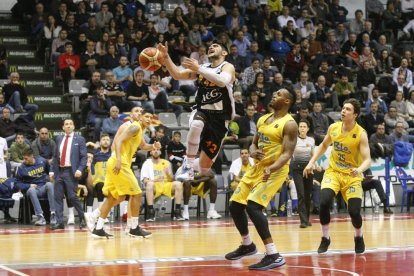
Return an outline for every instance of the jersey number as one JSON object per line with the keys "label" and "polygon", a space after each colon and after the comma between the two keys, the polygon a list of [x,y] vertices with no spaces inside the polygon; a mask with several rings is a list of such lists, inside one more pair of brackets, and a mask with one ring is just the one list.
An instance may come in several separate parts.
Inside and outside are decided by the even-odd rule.
{"label": "jersey number", "polygon": [[345,155],[343,154],[338,154],[338,157],[339,161],[345,162]]}
{"label": "jersey number", "polygon": [[210,140],[205,143],[207,143],[207,147],[212,154],[214,154],[216,152],[217,146],[217,145]]}

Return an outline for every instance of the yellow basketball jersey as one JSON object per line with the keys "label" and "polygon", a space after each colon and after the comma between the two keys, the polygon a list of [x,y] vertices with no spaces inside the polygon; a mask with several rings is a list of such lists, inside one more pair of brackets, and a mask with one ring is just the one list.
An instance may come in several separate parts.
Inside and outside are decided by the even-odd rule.
{"label": "yellow basketball jersey", "polygon": [[[266,120],[274,114],[272,112],[271,114],[265,115],[260,118],[257,124],[258,145],[259,149],[262,149],[265,155],[264,159],[259,162],[263,165],[269,165],[279,158],[282,152],[283,135],[283,131],[285,124],[289,121],[294,121],[293,117],[289,114],[287,114],[283,117],[275,120],[269,124],[265,123]],[[290,162],[286,162],[285,166],[289,166]]]}
{"label": "yellow basketball jersey", "polygon": [[[137,134],[124,141],[121,146],[121,158],[122,162],[131,165],[133,156],[136,152],[141,143],[143,136],[143,131],[141,126],[139,122],[133,121],[135,122],[127,122],[124,124],[128,124],[127,128],[123,130],[126,131],[132,125],[133,125],[137,126],[139,130]],[[116,157],[116,154],[114,149],[112,152],[112,157]]]}
{"label": "yellow basketball jersey", "polygon": [[161,178],[163,182],[173,181],[169,177],[165,172],[165,169],[169,167],[170,165],[169,161],[168,161],[164,159],[160,159],[159,163],[157,164],[153,164],[154,178],[157,179],[157,178],[160,179]]}
{"label": "yellow basketball jersey", "polygon": [[242,166],[238,176],[240,177],[244,177],[243,176],[251,167],[251,165],[249,161],[246,165],[241,164],[243,165]]}
{"label": "yellow basketball jersey", "polygon": [[366,131],[356,123],[353,129],[349,132],[345,134],[342,134],[342,122],[337,122],[332,125],[328,134],[330,136],[332,143],[332,150],[331,155],[329,161],[329,165],[333,170],[341,172],[349,175],[351,168],[357,168],[360,164],[362,159],[361,159],[359,151],[361,134]]}
{"label": "yellow basketball jersey", "polygon": [[95,185],[98,183],[104,183],[106,174],[106,165],[107,161],[99,161],[101,162],[96,162],[94,168],[93,181],[93,185]]}

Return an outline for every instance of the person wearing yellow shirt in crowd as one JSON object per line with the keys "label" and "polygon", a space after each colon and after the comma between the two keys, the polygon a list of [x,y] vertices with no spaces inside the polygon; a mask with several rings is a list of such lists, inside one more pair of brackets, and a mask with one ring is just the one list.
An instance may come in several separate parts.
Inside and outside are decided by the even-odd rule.
{"label": "person wearing yellow shirt in crowd", "polygon": [[234,191],[237,187],[244,174],[254,165],[254,159],[249,156],[249,152],[248,149],[241,149],[240,152],[240,157],[233,161],[230,168],[229,173],[231,182],[230,183],[230,187],[231,191]]}

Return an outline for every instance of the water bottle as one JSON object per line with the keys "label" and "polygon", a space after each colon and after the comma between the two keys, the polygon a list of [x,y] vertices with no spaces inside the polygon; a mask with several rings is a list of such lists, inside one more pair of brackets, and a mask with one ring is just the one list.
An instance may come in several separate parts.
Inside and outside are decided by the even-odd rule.
{"label": "water bottle", "polygon": [[338,208],[336,199],[334,199],[333,204],[333,214],[337,214],[338,212]]}
{"label": "water bottle", "polygon": [[110,218],[109,219],[110,223],[114,223],[115,219],[115,213],[113,209],[111,209],[110,214]]}
{"label": "water bottle", "polygon": [[292,203],[291,199],[288,199],[286,208],[287,212],[287,217],[292,217]]}
{"label": "water bottle", "polygon": [[161,207],[159,211],[159,216],[161,219],[164,215],[165,214],[167,201],[165,199],[161,199],[161,204],[160,208]]}
{"label": "water bottle", "polygon": [[376,214],[379,214],[380,204],[379,203],[375,203],[374,209],[374,213]]}
{"label": "water bottle", "polygon": [[189,213],[190,217],[192,217],[196,216],[197,206],[197,198],[195,196],[191,196],[189,204]]}
{"label": "water bottle", "polygon": [[157,202],[154,207],[155,213],[155,217],[158,218],[159,216],[160,208],[160,204],[161,203]]}

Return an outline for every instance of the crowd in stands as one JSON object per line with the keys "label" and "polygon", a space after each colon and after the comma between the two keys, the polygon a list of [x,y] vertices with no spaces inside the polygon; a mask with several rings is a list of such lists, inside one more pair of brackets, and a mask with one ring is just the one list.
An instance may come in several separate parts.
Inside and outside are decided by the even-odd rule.
{"label": "crowd in stands", "polygon": [[[365,12],[358,8],[353,15],[348,13],[345,0],[269,0],[266,6],[255,1],[185,0],[172,11],[150,9],[152,0],[145,5],[138,1],[127,0],[85,1],[72,0],[48,1],[34,1],[18,7],[31,27],[31,39],[38,42],[38,50],[40,54],[50,51],[46,59],[53,65],[55,76],[62,80],[64,93],[68,93],[70,79],[86,79],[80,101],[81,115],[81,126],[90,125],[94,127],[93,142],[98,141],[104,132],[112,138],[120,124],[119,113],[129,111],[132,106],[138,105],[153,112],[168,111],[178,116],[187,107],[169,102],[170,95],[182,95],[188,103],[198,88],[193,81],[173,80],[164,66],[154,72],[144,71],[136,59],[143,49],[167,42],[170,57],[179,66],[184,57],[195,58],[200,64],[208,62],[208,48],[216,39],[228,47],[226,60],[235,66],[237,79],[233,88],[237,118],[230,122],[230,130],[225,142],[247,148],[256,132],[256,122],[261,115],[271,111],[269,107],[273,92],[283,87],[296,92],[297,101],[291,110],[296,120],[306,119],[310,124],[309,135],[313,136],[317,145],[321,143],[331,122],[338,119],[333,114],[341,110],[342,103],[348,98],[357,98],[365,108],[358,121],[367,130],[371,146],[380,143],[391,149],[394,141],[414,142],[414,93],[413,78],[414,62],[412,41],[414,29],[414,1],[388,0],[385,6],[380,0],[363,0],[360,5],[366,5]],[[0,100],[3,115],[0,121],[0,136],[18,145],[21,137],[15,135],[22,130],[9,119],[12,112],[36,112],[38,106],[27,103],[27,96],[23,87],[10,88],[18,77],[18,73],[10,75],[10,83],[4,87]],[[179,132],[174,132],[172,140],[164,139],[161,157],[171,160],[174,173],[180,165],[184,151]],[[4,64],[4,51],[0,47],[0,75]],[[147,139],[153,139],[157,131],[153,131]],[[165,129],[161,127],[162,137],[166,136]]]}

